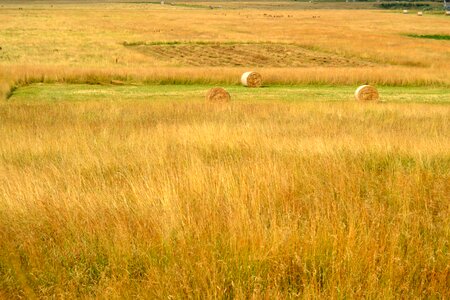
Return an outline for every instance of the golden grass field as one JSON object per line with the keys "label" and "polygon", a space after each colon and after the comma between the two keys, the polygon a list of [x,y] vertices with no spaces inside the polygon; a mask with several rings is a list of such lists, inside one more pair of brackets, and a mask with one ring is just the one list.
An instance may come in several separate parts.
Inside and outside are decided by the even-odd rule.
{"label": "golden grass field", "polygon": [[[197,2],[174,6],[136,3],[109,4],[39,3],[29,4],[11,2],[0,5],[0,255],[0,299],[67,298],[134,299],[290,299],[450,299],[450,41],[408,37],[407,34],[450,35],[450,17],[427,11],[423,17],[401,14],[397,11],[312,9],[306,4],[287,2],[209,3]],[[354,88],[363,83],[377,84],[381,97],[380,103],[360,103],[353,99]],[[207,89],[218,84],[229,90],[233,101],[227,104],[206,104],[204,98]],[[253,90],[238,85],[240,73],[251,68],[263,74],[265,87]],[[208,5],[223,5],[222,9],[209,9]]]}
{"label": "golden grass field", "polygon": [[[287,10],[282,9],[283,2],[276,2],[277,10],[238,8],[210,10],[206,3],[201,8],[150,4],[54,4],[5,4],[0,8],[2,20],[0,31],[0,79],[3,83],[3,95],[16,82],[67,81],[83,82],[90,81],[108,81],[112,77],[129,80],[156,82],[236,83],[239,76],[248,67],[256,67],[265,73],[266,83],[289,84],[310,83],[357,84],[364,82],[376,84],[417,85],[450,85],[448,70],[450,65],[448,41],[411,38],[404,34],[450,34],[450,18],[440,14],[430,12],[421,17],[384,11],[354,10],[310,10],[294,9],[292,2],[285,3]],[[253,57],[249,56],[259,45],[261,50]],[[179,41],[182,45],[169,45]],[[282,56],[278,61],[276,55]]]}

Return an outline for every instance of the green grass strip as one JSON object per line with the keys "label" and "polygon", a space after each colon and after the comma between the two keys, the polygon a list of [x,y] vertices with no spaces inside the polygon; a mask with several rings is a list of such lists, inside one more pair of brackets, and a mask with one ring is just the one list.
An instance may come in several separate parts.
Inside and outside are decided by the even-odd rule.
{"label": "green grass strip", "polygon": [[450,40],[450,35],[441,35],[439,34],[427,35],[409,34],[405,35],[409,37],[420,38],[426,39],[443,40]]}

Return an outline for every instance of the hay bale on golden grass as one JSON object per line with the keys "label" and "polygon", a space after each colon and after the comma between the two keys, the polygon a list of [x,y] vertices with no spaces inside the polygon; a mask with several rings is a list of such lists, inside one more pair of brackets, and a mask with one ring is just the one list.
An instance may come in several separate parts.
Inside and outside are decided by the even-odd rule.
{"label": "hay bale on golden grass", "polygon": [[450,16],[450,11],[446,11],[445,14],[446,16]]}
{"label": "hay bale on golden grass", "polygon": [[408,10],[403,10],[403,14],[408,14]]}
{"label": "hay bale on golden grass", "polygon": [[419,16],[422,16],[423,14],[423,12],[417,12],[418,17]]}
{"label": "hay bale on golden grass", "polygon": [[355,96],[356,100],[361,101],[378,101],[379,99],[379,94],[376,88],[372,86],[368,85],[363,85],[359,87],[358,87],[355,92]]}
{"label": "hay bale on golden grass", "polygon": [[262,84],[262,77],[259,73],[251,71],[250,72],[246,72],[242,74],[241,78],[241,82],[244,86],[251,87],[260,87]]}
{"label": "hay bale on golden grass", "polygon": [[231,99],[231,97],[229,93],[224,89],[220,87],[214,87],[214,88],[209,89],[206,95],[206,100],[207,102],[218,103],[225,103],[230,101]]}

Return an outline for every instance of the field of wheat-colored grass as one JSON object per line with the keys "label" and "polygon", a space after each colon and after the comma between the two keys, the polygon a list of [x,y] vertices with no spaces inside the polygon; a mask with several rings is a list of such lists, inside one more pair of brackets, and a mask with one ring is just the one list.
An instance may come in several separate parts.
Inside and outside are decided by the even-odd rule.
{"label": "field of wheat-colored grass", "polygon": [[[79,2],[42,3],[7,2],[0,7],[0,299],[67,298],[144,299],[362,299],[450,299],[450,111],[449,42],[420,37],[450,35],[450,18],[428,12],[422,17],[375,10],[313,10],[315,3],[277,2],[191,2],[162,5],[151,3],[91,4]],[[379,103],[360,103],[353,98],[356,86],[367,83],[376,84],[381,97]],[[251,89],[239,85],[240,74],[254,68],[263,75],[263,88]],[[231,103],[205,103],[205,94],[212,86],[222,85],[231,95]],[[341,3],[341,8],[372,7],[370,3]],[[315,7],[334,7],[330,2]]]}
{"label": "field of wheat-colored grass", "polygon": [[94,101],[74,102],[70,101],[25,103],[21,101],[0,105],[0,161],[0,292],[7,298],[16,296],[105,297],[181,298],[190,297],[284,298],[288,296],[350,298],[445,297],[449,295],[449,239],[450,113],[448,105],[406,104],[361,105],[355,102],[324,102],[274,103],[238,102],[223,106],[206,105],[202,102],[159,102],[120,100],[113,102]]}

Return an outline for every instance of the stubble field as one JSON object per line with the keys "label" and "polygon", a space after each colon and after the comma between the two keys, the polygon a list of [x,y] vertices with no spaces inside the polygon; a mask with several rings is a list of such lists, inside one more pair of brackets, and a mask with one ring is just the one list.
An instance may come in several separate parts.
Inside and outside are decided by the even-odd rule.
{"label": "stubble field", "polygon": [[[450,35],[450,18],[430,13],[422,17],[375,10],[305,10],[307,4],[289,2],[263,3],[207,3],[199,2],[165,6],[147,3],[97,4],[9,3],[0,7],[0,264],[0,298],[143,298],[147,299],[216,298],[430,298],[445,299],[450,297],[450,105],[450,53],[448,40],[423,39],[407,35]],[[355,87],[367,82],[378,86],[382,98],[380,103],[358,103],[352,97]],[[238,83],[240,73],[254,68],[264,75],[265,85],[259,89],[243,88]],[[204,103],[204,92],[218,84],[230,91],[233,102],[226,104]]]}

